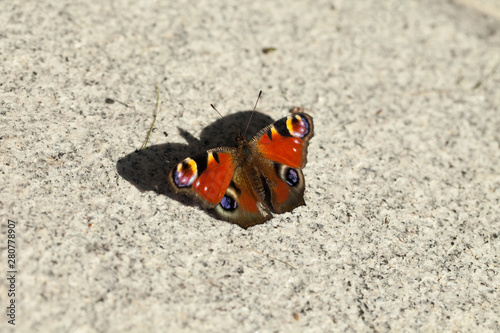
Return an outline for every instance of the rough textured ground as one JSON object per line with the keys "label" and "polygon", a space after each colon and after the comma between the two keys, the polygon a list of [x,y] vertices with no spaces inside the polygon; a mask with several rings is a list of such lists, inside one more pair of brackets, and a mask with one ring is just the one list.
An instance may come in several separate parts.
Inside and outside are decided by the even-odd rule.
{"label": "rough textured ground", "polygon": [[[7,219],[16,221],[17,248],[16,327],[18,332],[229,331],[251,332],[398,331],[499,331],[500,295],[500,111],[500,6],[494,1],[274,1],[174,2],[162,1],[92,1],[4,1],[0,15],[0,129],[1,307],[8,306],[7,268]],[[259,90],[264,90],[251,131],[288,114],[290,107],[306,106],[315,120],[315,137],[311,140],[306,173],[306,205],[247,230],[214,218],[189,200],[172,195],[164,179],[171,163],[233,139],[235,130],[242,129]],[[162,105],[147,149],[139,151],[153,118],[158,83]],[[227,118],[221,120],[208,106],[212,102]],[[12,328],[2,314],[0,329]]]}

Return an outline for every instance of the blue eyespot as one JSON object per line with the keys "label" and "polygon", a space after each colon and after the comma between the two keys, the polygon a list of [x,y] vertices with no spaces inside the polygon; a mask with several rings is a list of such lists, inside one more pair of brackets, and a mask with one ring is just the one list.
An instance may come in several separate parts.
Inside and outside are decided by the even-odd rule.
{"label": "blue eyespot", "polygon": [[296,170],[289,168],[286,172],[286,176],[285,180],[288,185],[292,186],[296,186],[299,182],[299,176]]}
{"label": "blue eyespot", "polygon": [[227,211],[231,211],[235,210],[238,206],[237,202],[231,197],[227,195],[225,195],[222,199],[220,203],[221,207],[225,210]]}

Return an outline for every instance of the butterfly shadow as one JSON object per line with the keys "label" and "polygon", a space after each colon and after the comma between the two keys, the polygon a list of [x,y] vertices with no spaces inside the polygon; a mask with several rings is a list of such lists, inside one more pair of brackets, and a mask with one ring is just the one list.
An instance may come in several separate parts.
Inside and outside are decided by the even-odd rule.
{"label": "butterfly shadow", "polygon": [[[227,146],[234,147],[236,144],[235,139],[239,131],[243,134],[253,111],[241,111],[221,118],[203,129],[199,140],[183,128],[178,128],[181,136],[186,140],[188,144],[168,143],[151,146],[141,150],[137,150],[119,159],[116,165],[118,174],[137,188],[140,192],[152,191],[178,201],[189,206],[194,206],[198,205],[195,201],[187,197],[174,193],[167,182],[167,175],[172,168],[187,157],[192,157],[213,148]],[[272,118],[259,112],[254,112],[246,134],[248,140],[263,128],[273,122]],[[218,216],[209,212],[211,216],[218,218]]]}

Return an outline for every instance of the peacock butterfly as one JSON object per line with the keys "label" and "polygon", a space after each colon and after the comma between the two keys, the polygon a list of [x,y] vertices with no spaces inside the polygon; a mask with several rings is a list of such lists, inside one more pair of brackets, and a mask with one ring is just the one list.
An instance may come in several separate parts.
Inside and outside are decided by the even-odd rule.
{"label": "peacock butterfly", "polygon": [[247,141],[244,134],[239,133],[236,138],[236,147],[222,147],[211,149],[202,154],[184,160],[173,167],[168,176],[168,181],[174,192],[188,195],[199,201],[204,207],[213,209],[220,218],[237,224],[246,229],[251,226],[262,223],[273,217],[271,211],[282,214],[304,204],[305,179],[301,169],[305,168],[308,143],[314,134],[312,117],[297,108],[291,114],[269,125],[256,134],[251,140]]}

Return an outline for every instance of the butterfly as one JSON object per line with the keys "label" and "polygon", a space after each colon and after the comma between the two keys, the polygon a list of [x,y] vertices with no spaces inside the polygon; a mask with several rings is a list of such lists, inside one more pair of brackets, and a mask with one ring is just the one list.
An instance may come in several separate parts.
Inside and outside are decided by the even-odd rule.
{"label": "butterfly", "polygon": [[206,208],[212,208],[221,219],[237,224],[246,229],[251,226],[262,223],[272,218],[272,212],[279,213],[288,212],[299,206],[304,205],[305,180],[302,171],[306,164],[307,147],[314,134],[312,117],[297,108],[294,113],[275,122],[262,129],[249,142],[241,132],[236,137],[236,147],[222,147],[211,149],[202,154],[187,158],[173,167],[168,176],[168,181],[174,192],[184,194],[194,198]]}

